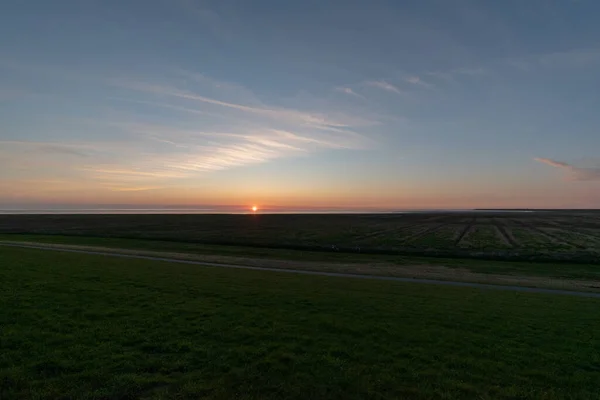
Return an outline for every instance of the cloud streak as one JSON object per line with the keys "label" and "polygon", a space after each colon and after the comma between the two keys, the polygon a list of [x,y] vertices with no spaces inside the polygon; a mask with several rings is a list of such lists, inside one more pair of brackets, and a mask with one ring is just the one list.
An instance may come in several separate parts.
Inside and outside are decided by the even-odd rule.
{"label": "cloud streak", "polygon": [[584,49],[574,49],[569,51],[549,53],[531,56],[533,57],[525,61],[536,62],[545,67],[554,67],[558,68],[565,67],[582,67],[600,64],[600,49],[594,48],[586,48]]}
{"label": "cloud streak", "polygon": [[83,143],[70,143],[48,142],[22,141],[0,141],[0,147],[9,148],[13,151],[20,152],[38,154],[40,153],[48,155],[56,154],[63,156],[67,156],[88,157],[98,150],[89,144]]}
{"label": "cloud streak", "polygon": [[430,83],[424,81],[418,76],[410,76],[405,80],[409,83],[418,86],[424,87],[430,89],[434,87],[434,85]]}
{"label": "cloud streak", "polygon": [[160,157],[138,162],[147,167],[140,170],[111,171],[103,170],[97,172],[143,177],[155,175],[159,178],[165,171],[144,173],[160,160],[161,167],[174,173],[187,175],[196,172],[215,171],[264,162],[285,157],[302,155],[325,149],[358,149],[366,147],[368,143],[361,135],[350,132],[330,132],[314,135],[277,129],[251,129],[244,132],[221,132],[171,128],[167,126],[153,125],[123,124],[125,129],[147,138],[167,143],[184,151],[175,151]]}
{"label": "cloud streak", "polygon": [[[111,92],[104,100],[111,102],[117,111],[107,119],[98,118],[82,121],[91,132],[102,132],[94,140],[92,134],[83,142],[74,135],[71,140],[65,134],[60,142],[26,141],[0,141],[0,164],[14,176],[27,183],[35,176],[60,178],[66,182],[65,187],[95,187],[116,192],[141,192],[166,187],[213,172],[259,164],[290,157],[303,157],[326,150],[361,149],[372,147],[373,142],[361,133],[362,129],[380,123],[364,110],[349,110],[347,102],[335,105],[331,99],[315,105],[309,101],[302,109],[283,106],[278,102],[264,103],[250,90],[240,85],[214,79],[203,74],[175,68],[167,70],[170,75],[154,79],[112,79],[75,75],[77,83],[85,78],[87,84],[108,86]],[[50,69],[30,72],[67,79],[67,74]],[[349,87],[339,90],[345,95],[364,98]],[[394,87],[384,85],[383,90],[400,92]]]}
{"label": "cloud streak", "polygon": [[170,86],[151,84],[136,81],[114,80],[110,80],[111,84],[123,88],[161,96],[178,98],[222,107],[264,117],[278,121],[296,124],[303,124],[311,126],[318,129],[339,128],[348,128],[359,123],[368,124],[376,123],[376,121],[363,120],[350,116],[343,116],[340,118],[334,118],[322,113],[313,113],[283,108],[250,106],[233,102],[224,101],[200,95],[190,91],[183,90]]}
{"label": "cloud streak", "polygon": [[399,88],[392,84],[386,81],[382,80],[377,80],[379,81],[369,81],[365,82],[366,85],[397,94],[402,94],[402,92]]}
{"label": "cloud streak", "polygon": [[565,171],[567,179],[574,181],[591,181],[600,180],[600,167],[577,167],[567,163],[546,158],[535,158],[534,160],[545,164],[553,167],[561,169]]}
{"label": "cloud streak", "polygon": [[334,90],[340,93],[342,93],[351,96],[362,98],[364,98],[365,97],[361,95],[354,91],[352,88],[348,87],[338,87],[334,89]]}
{"label": "cloud streak", "polygon": [[[197,174],[268,162],[281,158],[302,156],[328,149],[360,149],[372,146],[372,142],[357,131],[361,128],[379,123],[372,119],[338,110],[327,112],[326,108],[318,112],[302,111],[293,108],[273,107],[260,102],[252,92],[241,86],[213,79],[201,74],[178,70],[178,74],[200,86],[186,86],[185,90],[166,84],[158,84],[129,80],[111,80],[110,85],[146,95],[153,94],[161,98],[157,101],[118,98],[142,106],[159,107],[183,112],[191,115],[172,124],[159,124],[140,121],[134,116],[131,122],[104,122],[111,127],[116,128],[144,143],[153,142],[160,145],[160,154],[152,152],[130,156],[129,163],[89,165],[83,169],[97,180],[131,182],[138,180],[145,182],[141,187],[146,187],[149,182],[188,178]],[[196,120],[197,116],[219,117],[219,121]],[[362,97],[350,88],[341,92],[349,95]],[[199,121],[203,129],[184,127],[180,125],[197,125]],[[205,95],[202,89],[212,94]]]}

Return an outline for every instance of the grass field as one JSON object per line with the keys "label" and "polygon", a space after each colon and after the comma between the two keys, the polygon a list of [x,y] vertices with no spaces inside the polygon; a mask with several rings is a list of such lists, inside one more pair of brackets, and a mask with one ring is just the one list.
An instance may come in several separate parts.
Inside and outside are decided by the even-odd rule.
{"label": "grass field", "polygon": [[600,325],[598,300],[565,296],[486,291],[474,289],[226,269],[35,250],[0,248],[0,399],[121,399],[132,398],[231,399],[437,399],[596,399],[600,390]]}
{"label": "grass field", "polygon": [[309,215],[69,215],[0,215],[0,233],[76,235],[138,239],[150,239],[204,244],[304,250],[355,253],[489,259],[520,261],[558,261],[600,264],[600,213],[591,211],[491,212],[476,212],[345,215],[341,214]]}
{"label": "grass field", "polygon": [[[0,234],[0,242],[5,241],[16,243],[31,243],[43,245],[72,246],[76,248],[104,251],[126,251],[144,255],[152,255],[160,257],[189,259],[200,261],[229,264],[290,269],[300,269],[327,272],[337,272],[372,275],[410,277],[545,287],[575,290],[597,290],[600,285],[600,266],[594,264],[546,263],[479,260],[451,258],[346,253],[342,252],[320,252],[233,246],[224,246],[168,241],[56,235]],[[574,280],[582,282],[574,286],[566,283]],[[541,279],[537,282],[523,279],[524,277]],[[506,276],[506,282],[498,279],[502,276]]]}

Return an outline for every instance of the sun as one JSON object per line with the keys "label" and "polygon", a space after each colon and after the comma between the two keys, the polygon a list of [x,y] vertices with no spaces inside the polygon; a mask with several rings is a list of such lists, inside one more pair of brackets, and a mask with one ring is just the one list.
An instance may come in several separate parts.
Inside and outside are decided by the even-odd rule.
{"label": "sun", "polygon": [[258,211],[258,207],[256,206],[252,206],[252,208],[251,208],[253,212],[257,212]]}

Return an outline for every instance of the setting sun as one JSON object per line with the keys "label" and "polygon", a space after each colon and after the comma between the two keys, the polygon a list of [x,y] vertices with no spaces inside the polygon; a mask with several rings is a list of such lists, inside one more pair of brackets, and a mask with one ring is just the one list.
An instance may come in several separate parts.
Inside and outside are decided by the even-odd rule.
{"label": "setting sun", "polygon": [[255,212],[259,209],[258,208],[257,206],[252,206],[252,211]]}

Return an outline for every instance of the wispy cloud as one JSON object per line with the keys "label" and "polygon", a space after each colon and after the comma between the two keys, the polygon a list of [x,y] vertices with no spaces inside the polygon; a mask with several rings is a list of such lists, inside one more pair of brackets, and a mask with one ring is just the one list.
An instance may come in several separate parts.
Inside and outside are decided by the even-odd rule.
{"label": "wispy cloud", "polygon": [[584,49],[575,49],[567,51],[549,53],[538,55],[534,55],[530,57],[530,61],[537,61],[540,65],[548,67],[581,67],[593,65],[600,63],[600,49],[596,48],[588,48]]}
{"label": "wispy cloud", "polygon": [[[322,128],[325,129],[332,127],[336,128],[346,128],[356,124],[358,119],[352,116],[342,116],[339,118],[333,118],[326,114],[306,112],[290,109],[274,107],[260,107],[219,100],[201,95],[190,91],[183,90],[170,86],[151,84],[142,82],[121,80],[110,80],[113,85],[132,90],[169,97],[174,97],[214,105],[265,117],[289,123],[306,124],[318,129]],[[373,121],[362,120],[366,123],[373,123]]]}
{"label": "wispy cloud", "polygon": [[[349,110],[347,101],[335,104],[303,102],[306,108],[285,107],[271,100],[271,105],[264,102],[250,90],[238,84],[217,80],[200,73],[179,69],[170,69],[167,77],[163,76],[159,79],[97,79],[89,77],[88,81],[110,86],[114,93],[103,99],[118,104],[118,112],[110,118],[97,118],[79,122],[90,126],[95,131],[106,129],[104,138],[112,137],[114,141],[91,138],[85,142],[65,138],[60,142],[0,141],[0,165],[24,181],[34,176],[57,177],[70,183],[64,187],[91,186],[117,192],[140,192],[162,188],[207,173],[252,165],[289,157],[303,157],[325,150],[358,149],[372,147],[373,143],[361,131],[366,127],[375,125],[379,122],[361,110]],[[357,97],[363,97],[349,87],[341,93]],[[163,108],[159,118],[155,118],[153,107]],[[50,69],[42,71],[49,75],[56,71]]]}
{"label": "wispy cloud", "polygon": [[180,172],[170,171],[166,168],[162,167],[157,167],[153,165],[144,165],[138,161],[134,163],[136,166],[129,169],[118,169],[110,166],[88,167],[83,167],[79,169],[83,171],[88,171],[93,173],[93,178],[100,180],[117,180],[115,181],[133,179],[138,180],[142,179],[173,178],[182,178],[188,176],[185,174]]}
{"label": "wispy cloud", "polygon": [[187,70],[180,68],[176,68],[175,71],[176,74],[186,78],[190,81],[197,84],[200,89],[207,88],[217,92],[222,96],[234,98],[236,102],[259,107],[266,108],[265,104],[252,91],[241,85],[213,78],[204,74]]}
{"label": "wispy cloud", "polygon": [[148,191],[161,189],[164,187],[160,186],[136,186],[120,187],[116,186],[118,187],[109,187],[110,190],[117,192],[133,192]]}
{"label": "wispy cloud", "polygon": [[435,79],[442,81],[446,83],[454,84],[458,84],[462,79],[474,78],[478,78],[487,76],[492,75],[492,71],[488,67],[476,66],[474,67],[465,67],[455,68],[450,70],[444,71],[430,71],[423,74]]}
{"label": "wispy cloud", "polygon": [[354,91],[352,88],[348,87],[336,87],[334,90],[340,93],[343,93],[347,95],[362,98],[364,98],[365,97],[361,95]]}
{"label": "wispy cloud", "polygon": [[569,180],[581,181],[600,180],[600,167],[577,167],[567,163],[546,158],[535,158],[534,160],[566,171],[567,175],[566,175]]}
{"label": "wispy cloud", "polygon": [[[149,176],[162,177],[166,170],[175,174],[214,171],[269,161],[274,159],[305,154],[323,149],[357,149],[366,147],[369,143],[361,135],[350,132],[334,132],[322,133],[316,136],[308,132],[300,133],[276,129],[268,129],[246,130],[242,133],[238,132],[216,132],[173,128],[157,125],[125,124],[126,129],[154,140],[163,140],[184,150],[160,156],[138,161],[137,165],[146,165],[146,168],[121,170],[101,170],[96,172],[144,177]],[[161,165],[162,171],[144,172],[157,164]]]}
{"label": "wispy cloud", "polygon": [[420,77],[415,75],[416,76],[411,76],[407,78],[406,79],[407,82],[414,85],[421,86],[427,88],[433,88],[434,86],[433,84],[423,81]]}
{"label": "wispy cloud", "polygon": [[452,70],[451,72],[456,74],[460,74],[470,76],[477,76],[488,75],[489,71],[482,67],[462,67]]}
{"label": "wispy cloud", "polygon": [[69,155],[81,157],[89,157],[94,150],[94,148],[88,144],[78,143],[68,143],[46,142],[20,141],[0,141],[0,145],[6,148],[11,147],[20,151],[40,153],[65,155]]}
{"label": "wispy cloud", "polygon": [[523,72],[533,72],[541,69],[567,69],[591,67],[600,65],[600,48],[576,48],[571,50],[543,53],[531,54],[518,57],[511,57],[499,60],[494,64],[496,67],[504,65],[514,68]]}
{"label": "wispy cloud", "polygon": [[96,144],[27,142],[11,141],[0,142],[0,163],[4,168],[14,172],[19,171],[25,176],[42,171],[48,171],[49,176],[55,176],[74,182],[97,183],[99,188],[119,192],[151,190],[200,174],[257,164],[288,157],[304,156],[326,149],[359,149],[369,146],[369,142],[360,134],[350,131],[321,131],[318,135],[307,127],[298,131],[267,128],[238,128],[232,131],[206,131],[143,123],[122,123],[110,121],[107,126],[120,129],[129,137],[128,142],[120,142]]}
{"label": "wispy cloud", "polygon": [[402,92],[399,88],[392,84],[386,81],[382,80],[378,80],[376,81],[368,81],[364,83],[368,86],[369,86],[381,89],[385,91],[386,91],[398,94],[402,94]]}

